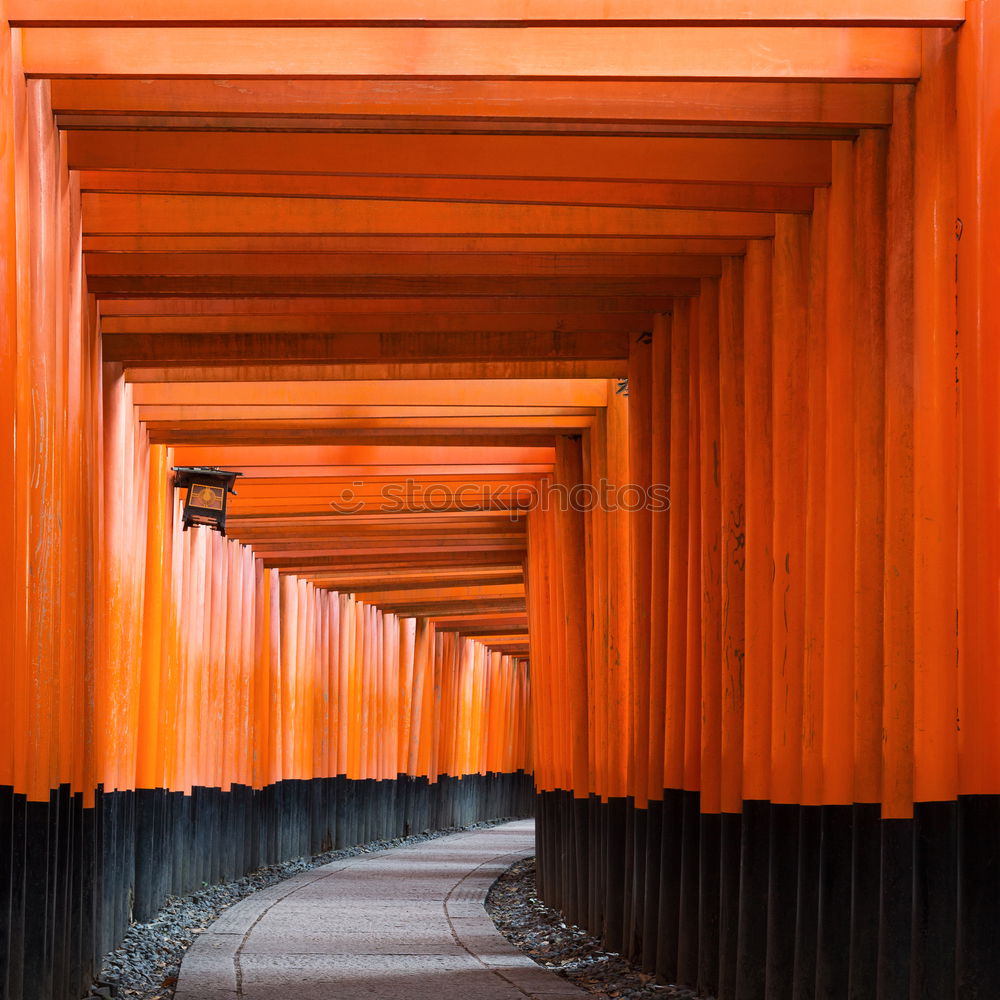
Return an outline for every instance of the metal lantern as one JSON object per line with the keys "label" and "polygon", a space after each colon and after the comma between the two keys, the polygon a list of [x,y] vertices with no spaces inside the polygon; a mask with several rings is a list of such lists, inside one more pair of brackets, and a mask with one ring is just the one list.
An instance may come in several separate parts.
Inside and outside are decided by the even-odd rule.
{"label": "metal lantern", "polygon": [[175,476],[174,485],[179,488],[188,487],[183,509],[183,526],[185,531],[192,524],[209,526],[221,532],[224,537],[228,494],[235,494],[234,481],[243,473],[223,470],[216,467],[174,467]]}

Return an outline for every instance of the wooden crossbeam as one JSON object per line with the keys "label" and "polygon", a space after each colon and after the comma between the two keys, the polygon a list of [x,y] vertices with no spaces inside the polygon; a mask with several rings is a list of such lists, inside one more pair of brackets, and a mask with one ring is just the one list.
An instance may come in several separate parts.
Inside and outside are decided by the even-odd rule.
{"label": "wooden crossbeam", "polygon": [[258,517],[241,517],[240,522],[241,530],[281,532],[288,525],[318,530],[334,528],[348,530],[384,532],[406,530],[412,527],[457,530],[486,531],[509,531],[512,525],[519,525],[522,531],[526,523],[526,515],[510,516],[504,513],[476,511],[471,512],[352,514],[309,516],[288,519],[264,516]]}
{"label": "wooden crossbeam", "polygon": [[494,276],[433,276],[429,277],[377,276],[365,278],[333,276],[296,276],[290,277],[241,275],[171,276],[98,276],[88,280],[89,291],[96,295],[151,297],[160,294],[171,297],[187,294],[202,296],[217,294],[227,297],[237,295],[252,298],[288,295],[290,291],[303,296],[355,295],[369,288],[374,295],[480,296],[501,292],[511,295],[562,295],[567,296],[664,295],[663,310],[669,310],[671,298],[696,296],[700,289],[699,280],[689,278],[621,277],[565,278],[521,277],[500,280]]}
{"label": "wooden crossbeam", "polygon": [[553,446],[556,438],[552,432],[536,431],[519,433],[504,429],[487,432],[463,429],[448,432],[408,431],[391,432],[375,435],[363,429],[345,430],[297,425],[237,424],[227,423],[212,427],[163,425],[149,428],[150,442],[154,444],[197,446],[251,445],[265,439],[274,444],[286,445],[332,443],[347,445],[360,445],[376,441],[401,446],[424,447],[442,447],[457,444],[484,448],[500,446],[508,447]]}
{"label": "wooden crossbeam", "polygon": [[542,358],[587,359],[628,359],[630,336],[620,332],[482,332],[471,331],[455,333],[417,334],[400,333],[270,334],[152,334],[148,335],[110,334],[103,337],[103,359],[133,365],[144,362],[181,364],[232,363],[238,361],[344,361],[349,362],[409,360],[491,360],[498,357],[519,360]]}
{"label": "wooden crossbeam", "polygon": [[136,405],[174,404],[201,405],[257,404],[276,405],[288,404],[303,405],[349,404],[372,405],[377,401],[385,405],[538,405],[603,406],[607,403],[608,385],[605,380],[581,379],[510,379],[482,384],[462,380],[430,381],[425,380],[386,384],[378,381],[341,381],[263,382],[241,381],[221,383],[154,383],[133,386],[133,400]]}
{"label": "wooden crossbeam", "polygon": [[257,435],[260,440],[269,439],[271,435],[298,430],[330,433],[331,439],[341,443],[365,433],[372,441],[398,438],[431,434],[443,437],[467,434],[478,438],[491,439],[494,435],[528,436],[550,436],[555,433],[577,433],[593,424],[593,417],[503,418],[480,417],[383,419],[357,418],[346,420],[330,420],[297,418],[260,420],[247,417],[237,411],[214,420],[202,420],[193,417],[183,418],[171,415],[168,419],[143,421],[152,434],[161,433],[216,432],[234,434]]}
{"label": "wooden crossbeam", "polygon": [[891,87],[883,84],[810,82],[620,81],[508,81],[399,79],[391,81],[337,80],[241,80],[237,86],[226,80],[155,80],[66,79],[51,81],[52,103],[56,113],[124,115],[129,113],[222,115],[254,117],[284,115],[286,127],[294,127],[305,116],[322,116],[330,123],[335,117],[352,116],[358,121],[409,118],[414,124],[431,119],[517,125],[526,121],[625,124],[673,123],[847,127],[890,125],[892,118]]}
{"label": "wooden crossbeam", "polygon": [[418,569],[426,571],[441,567],[455,568],[464,567],[475,569],[492,566],[506,566],[523,563],[524,552],[514,555],[509,552],[457,552],[384,555],[377,557],[363,557],[353,552],[346,558],[334,555],[321,558],[315,556],[287,557],[280,567],[282,572],[300,574],[306,576],[325,576],[371,570],[379,572],[402,569]]}
{"label": "wooden crossbeam", "polygon": [[835,45],[822,27],[644,27],[640,32],[628,27],[484,27],[476,28],[370,27],[256,28],[255,27],[121,27],[23,28],[23,64],[27,75],[44,77],[227,78],[253,77],[517,79],[521,78],[588,79],[830,80],[905,81],[919,78],[921,65],[920,33],[917,28],[839,27]]}
{"label": "wooden crossbeam", "polygon": [[475,518],[464,515],[449,517],[429,514],[423,515],[372,517],[365,519],[350,516],[307,519],[266,519],[255,522],[244,519],[239,524],[241,538],[258,540],[317,539],[391,539],[400,533],[400,524],[406,524],[406,532],[422,539],[467,537],[524,540],[526,519],[511,520],[497,515]]}
{"label": "wooden crossbeam", "polygon": [[620,256],[596,253],[571,255],[535,254],[285,254],[278,253],[206,254],[87,254],[87,271],[90,276],[137,276],[206,275],[278,276],[293,279],[331,276],[362,278],[396,276],[432,278],[445,276],[560,277],[596,276],[639,277],[688,277],[717,276],[721,274],[720,257],[670,254]]}
{"label": "wooden crossbeam", "polygon": [[476,425],[481,426],[507,426],[584,427],[589,425],[594,409],[587,407],[532,406],[395,406],[374,404],[370,405],[330,405],[302,406],[294,404],[280,405],[208,405],[203,406],[175,405],[138,406],[135,414],[144,422],[168,421],[179,422],[210,420],[265,420],[272,419],[305,420],[324,419],[342,426],[362,423],[374,431],[381,427],[420,426],[434,427]]}
{"label": "wooden crossbeam", "polygon": [[[548,462],[530,463],[505,463],[491,460],[488,464],[479,463],[457,464],[429,464],[425,462],[394,465],[340,464],[303,466],[297,465],[273,466],[240,465],[240,469],[247,475],[263,478],[308,478],[316,476],[340,477],[362,481],[366,478],[380,475],[402,480],[421,475],[461,475],[479,477],[486,472],[515,476],[534,474],[543,475],[551,472],[552,464]],[[213,447],[206,449],[214,455],[220,449]]]}
{"label": "wooden crossbeam", "polygon": [[675,253],[721,255],[744,254],[747,241],[733,238],[650,235],[641,237],[592,235],[585,237],[562,236],[430,235],[316,234],[175,234],[97,234],[84,236],[84,251],[179,253],[196,252],[296,252],[514,253],[527,252],[641,254]]}
{"label": "wooden crossbeam", "polygon": [[402,609],[414,604],[426,604],[432,601],[445,600],[477,600],[483,598],[524,598],[524,584],[505,585],[489,584],[478,584],[466,586],[443,586],[433,589],[425,589],[397,591],[372,590],[354,592],[357,599],[389,608]]}
{"label": "wooden crossbeam", "polygon": [[260,467],[296,465],[303,466],[357,465],[362,466],[427,464],[431,466],[481,464],[516,464],[544,462],[553,459],[552,450],[547,448],[495,448],[485,455],[480,450],[460,447],[428,449],[383,446],[357,447],[348,446],[277,448],[263,444],[256,447],[239,447],[209,450],[196,447],[175,450],[175,464],[182,466],[205,466],[211,464]]}
{"label": "wooden crossbeam", "polygon": [[483,136],[292,133],[99,131],[67,132],[69,166],[81,170],[106,170],[305,174],[406,175],[432,177],[506,178],[604,181],[623,178],[665,182],[817,185],[831,182],[830,139],[757,139],[666,137],[612,137],[487,135]]}
{"label": "wooden crossbeam", "polygon": [[290,381],[317,382],[322,380],[367,382],[378,380],[383,383],[437,380],[441,382],[466,381],[482,386],[501,380],[545,380],[558,379],[600,381],[606,385],[609,380],[624,377],[628,370],[617,360],[579,361],[536,360],[526,361],[376,363],[330,365],[313,363],[220,365],[196,367],[167,367],[154,365],[124,368],[126,382],[146,384],[234,383],[242,381],[261,384],[269,382],[286,383]]}
{"label": "wooden crossbeam", "polygon": [[[85,234],[176,233],[290,234],[299,233],[468,234],[521,235],[630,236],[661,235],[736,238],[757,238],[774,236],[773,217],[751,212],[713,212],[667,209],[526,205],[515,207],[467,203],[170,195],[91,194],[82,196]],[[324,294],[320,286],[314,294]]]}
{"label": "wooden crossbeam", "polygon": [[466,569],[449,570],[438,567],[430,570],[396,570],[390,577],[379,571],[359,571],[351,575],[326,574],[312,576],[312,582],[336,590],[349,588],[353,590],[368,586],[382,592],[390,592],[401,589],[415,590],[422,589],[435,589],[443,583],[458,585],[477,585],[484,581],[509,584],[523,582],[523,572],[522,568],[483,567],[473,571]]}
{"label": "wooden crossbeam", "polygon": [[475,331],[486,333],[537,333],[546,331],[565,333],[636,333],[650,328],[654,309],[623,312],[550,312],[546,313],[514,312],[503,313],[447,312],[443,315],[432,311],[433,302],[417,299],[423,308],[418,312],[258,316],[254,315],[104,317],[100,328],[105,335],[135,335],[316,334],[359,335],[402,334],[451,334]]}
{"label": "wooden crossbeam", "polygon": [[668,6],[657,0],[482,0],[457,6],[452,0],[392,0],[375,5],[365,0],[250,0],[237,4],[223,0],[9,0],[9,14],[12,24],[29,26],[52,25],[220,25],[311,26],[353,24],[386,25],[625,25],[646,27],[669,25],[813,25],[958,26],[965,18],[962,0],[754,0],[674,0]]}
{"label": "wooden crossbeam", "polygon": [[[648,137],[783,138],[856,139],[859,129],[850,127],[826,126],[659,123],[535,121],[523,120],[516,122],[459,118],[421,119],[380,117],[378,121],[378,133],[431,136],[443,133],[475,137],[482,135],[510,135],[616,137],[631,135]],[[275,132],[322,132],[327,134],[346,135],[373,132],[372,121],[364,118],[322,117],[296,119],[293,128],[287,118],[276,116],[136,115],[118,116],[61,114],[55,119],[63,131],[121,128],[151,132],[207,130],[238,131],[263,135]]]}
{"label": "wooden crossbeam", "polygon": [[[332,176],[295,174],[201,173],[104,170],[80,172],[81,190],[85,193],[100,192],[158,194],[244,194],[348,199],[352,198],[453,201],[510,204],[588,205],[603,207],[645,207],[774,212],[811,212],[814,194],[810,188],[762,184],[709,184],[654,182],[581,181],[501,178],[383,177]],[[527,261],[536,255],[525,254]]]}
{"label": "wooden crossbeam", "polygon": [[[651,296],[644,299],[631,296],[578,299],[570,296],[525,297],[517,299],[495,294],[482,296],[435,297],[433,304],[420,297],[368,297],[348,296],[333,298],[312,297],[302,298],[276,297],[265,299],[210,298],[102,299],[98,306],[102,319],[102,328],[108,332],[157,332],[153,329],[128,325],[135,322],[168,323],[176,320],[193,323],[223,323],[241,318],[282,321],[286,317],[296,317],[303,322],[347,322],[343,315],[359,322],[362,315],[413,315],[432,306],[431,315],[416,317],[415,321],[447,324],[451,314],[487,316],[515,316],[520,313],[559,316],[570,322],[573,314],[583,312],[608,316],[613,313],[653,313],[662,303],[662,297]],[[174,327],[179,333],[184,328]]]}

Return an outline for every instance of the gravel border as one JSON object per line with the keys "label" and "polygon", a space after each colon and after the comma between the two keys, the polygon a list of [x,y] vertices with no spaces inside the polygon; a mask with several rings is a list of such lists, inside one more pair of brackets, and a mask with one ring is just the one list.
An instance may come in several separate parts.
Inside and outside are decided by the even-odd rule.
{"label": "gravel border", "polygon": [[429,841],[460,832],[490,828],[509,822],[510,818],[480,822],[467,826],[427,832],[388,840],[377,840],[361,845],[263,867],[232,882],[207,886],[189,895],[168,897],[164,905],[151,922],[132,924],[119,947],[103,957],[98,978],[86,997],[107,1000],[115,996],[132,1000],[168,1000],[173,996],[183,955],[198,935],[204,932],[225,909],[255,892],[280,882],[296,874],[339,860]]}
{"label": "gravel border", "polygon": [[628,1000],[698,1000],[700,994],[690,989],[655,982],[653,976],[640,970],[620,954],[604,951],[599,940],[581,928],[567,923],[559,912],[547,906],[537,897],[535,857],[529,857],[512,865],[492,886],[486,900],[486,909],[503,936],[542,967],[559,975],[576,986],[598,997]]}

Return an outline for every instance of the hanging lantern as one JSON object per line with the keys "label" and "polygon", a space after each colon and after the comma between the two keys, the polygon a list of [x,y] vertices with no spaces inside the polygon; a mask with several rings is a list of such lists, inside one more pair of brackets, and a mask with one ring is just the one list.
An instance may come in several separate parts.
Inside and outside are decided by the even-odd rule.
{"label": "hanging lantern", "polygon": [[187,487],[182,516],[184,531],[192,524],[209,526],[219,531],[225,536],[225,527],[228,493],[236,494],[233,483],[243,473],[221,470],[215,467],[174,467],[175,476],[174,485],[178,488]]}

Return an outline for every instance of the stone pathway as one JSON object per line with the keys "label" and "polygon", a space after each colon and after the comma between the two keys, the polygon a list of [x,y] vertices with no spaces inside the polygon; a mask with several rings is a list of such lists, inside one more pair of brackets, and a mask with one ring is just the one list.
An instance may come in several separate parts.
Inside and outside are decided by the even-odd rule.
{"label": "stone pathway", "polygon": [[298,875],[248,897],[225,912],[190,948],[182,964],[175,1000],[226,1000],[234,995],[259,1000],[576,1000],[589,995],[542,969],[502,938],[483,908],[484,897],[495,878],[513,862],[534,852],[533,822],[519,821],[490,829],[466,832],[421,844],[343,860]]}

